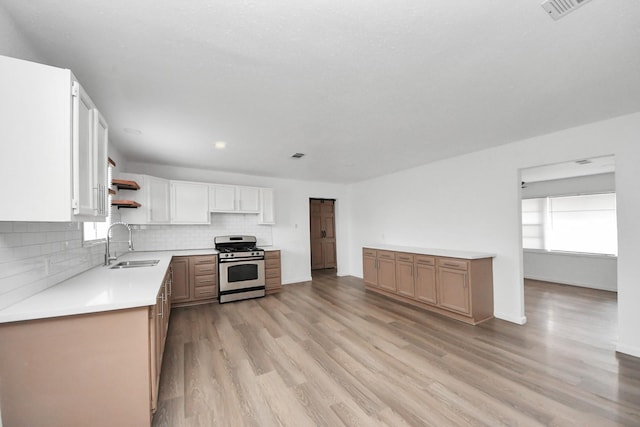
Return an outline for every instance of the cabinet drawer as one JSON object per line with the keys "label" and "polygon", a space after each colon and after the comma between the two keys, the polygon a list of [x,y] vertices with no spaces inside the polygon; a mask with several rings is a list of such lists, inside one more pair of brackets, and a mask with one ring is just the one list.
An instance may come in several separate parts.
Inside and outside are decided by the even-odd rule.
{"label": "cabinet drawer", "polygon": [[380,259],[387,259],[394,260],[396,255],[395,252],[389,251],[377,251],[377,257]]}
{"label": "cabinet drawer", "polygon": [[280,277],[281,273],[281,272],[279,268],[275,268],[273,269],[269,269],[265,270],[265,277],[266,279]]}
{"label": "cabinet drawer", "polygon": [[195,288],[194,297],[196,299],[212,298],[216,296],[217,296],[217,287],[216,285],[213,285],[209,286],[197,287]]}
{"label": "cabinet drawer", "polygon": [[215,274],[217,273],[215,264],[198,264],[194,265],[194,275],[196,276],[207,275]]}
{"label": "cabinet drawer", "polygon": [[215,255],[207,255],[205,256],[193,256],[191,257],[191,261],[194,265],[205,264],[215,264],[217,256]]}
{"label": "cabinet drawer", "polygon": [[265,262],[265,268],[267,269],[276,268],[280,268],[280,260],[278,259],[266,259]]}
{"label": "cabinet drawer", "polygon": [[468,268],[468,262],[464,260],[445,258],[439,258],[438,261],[438,266],[441,267],[445,267],[460,270],[467,270]]}
{"label": "cabinet drawer", "polygon": [[196,288],[201,287],[213,285],[217,284],[217,276],[215,275],[206,275],[202,276],[196,276],[194,279],[194,285]]}
{"label": "cabinet drawer", "polygon": [[414,255],[405,253],[397,253],[396,256],[396,260],[398,261],[414,263]]}
{"label": "cabinet drawer", "polygon": [[415,262],[422,265],[426,265],[435,266],[435,258],[430,256],[426,256],[416,255],[415,260]]}
{"label": "cabinet drawer", "polygon": [[372,257],[376,257],[377,253],[377,251],[372,249],[364,248],[363,249],[363,255],[366,256]]}
{"label": "cabinet drawer", "polygon": [[265,260],[274,259],[280,259],[280,252],[279,250],[277,251],[265,251]]}

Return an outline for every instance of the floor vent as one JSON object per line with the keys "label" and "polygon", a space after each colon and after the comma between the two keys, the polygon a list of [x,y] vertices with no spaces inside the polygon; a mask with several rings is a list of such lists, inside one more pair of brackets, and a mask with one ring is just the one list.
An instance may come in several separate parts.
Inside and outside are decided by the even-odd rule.
{"label": "floor vent", "polygon": [[557,20],[572,12],[581,6],[587,3],[592,0],[545,0],[541,5],[546,12],[555,20]]}
{"label": "floor vent", "polygon": [[291,158],[293,158],[297,159],[301,158],[306,154],[302,153],[296,153],[292,155],[291,154]]}

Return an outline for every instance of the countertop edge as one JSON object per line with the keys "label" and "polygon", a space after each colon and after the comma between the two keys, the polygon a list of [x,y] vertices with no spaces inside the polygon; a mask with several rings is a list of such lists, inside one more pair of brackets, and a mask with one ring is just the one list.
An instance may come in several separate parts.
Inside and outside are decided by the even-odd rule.
{"label": "countertop edge", "polygon": [[[112,270],[105,266],[98,265],[60,282],[25,299],[0,310],[0,324],[88,314],[150,306],[155,304],[157,295],[173,256],[217,255],[219,251],[213,249],[206,249],[136,251],[125,253],[111,264],[113,265],[119,261],[152,258],[161,260],[156,266],[122,270]],[[103,304],[99,299],[106,299]]]}
{"label": "countertop edge", "polygon": [[439,248],[427,248],[395,245],[383,244],[366,244],[361,247],[379,250],[384,250],[417,254],[424,255],[430,255],[444,257],[464,259],[468,260],[490,258],[495,258],[497,255],[493,253],[455,250]]}

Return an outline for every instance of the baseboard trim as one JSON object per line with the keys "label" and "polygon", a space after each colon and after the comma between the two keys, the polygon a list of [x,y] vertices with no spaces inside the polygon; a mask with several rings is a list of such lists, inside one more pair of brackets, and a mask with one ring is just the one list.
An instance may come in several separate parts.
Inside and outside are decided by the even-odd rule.
{"label": "baseboard trim", "polygon": [[510,314],[495,312],[493,317],[503,320],[522,325],[526,324],[527,320],[526,316],[514,316]]}
{"label": "baseboard trim", "polygon": [[617,352],[636,357],[640,358],[640,348],[625,345],[621,344],[617,344],[616,346],[616,350]]}

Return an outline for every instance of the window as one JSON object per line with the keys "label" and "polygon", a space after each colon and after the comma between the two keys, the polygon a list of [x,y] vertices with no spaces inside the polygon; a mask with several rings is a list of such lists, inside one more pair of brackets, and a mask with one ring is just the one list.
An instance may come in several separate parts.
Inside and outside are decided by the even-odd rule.
{"label": "window", "polygon": [[528,199],[522,200],[523,247],[527,249],[541,249],[549,251],[559,251],[617,255],[617,239],[616,198],[615,193],[598,194]]}
{"label": "window", "polygon": [[[104,222],[83,222],[83,242],[90,242],[94,241],[105,240],[107,236],[107,232],[112,220],[111,215],[111,201],[112,197],[109,193],[107,203],[108,208],[107,211],[107,216]],[[112,168],[110,165],[108,168],[108,182],[111,183],[112,177]]]}

